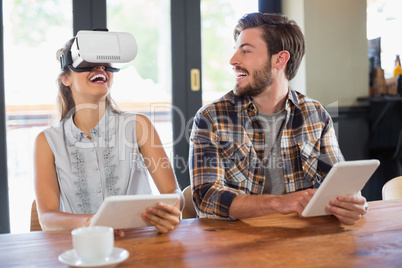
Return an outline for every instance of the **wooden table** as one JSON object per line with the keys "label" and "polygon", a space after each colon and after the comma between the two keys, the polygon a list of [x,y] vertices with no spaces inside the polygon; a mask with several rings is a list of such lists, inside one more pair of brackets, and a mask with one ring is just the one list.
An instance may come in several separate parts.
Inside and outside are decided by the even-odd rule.
{"label": "wooden table", "polygon": [[[327,216],[304,219],[293,214],[289,215],[272,214],[268,216],[238,221],[225,221],[202,219],[193,219],[183,220],[175,230],[168,234],[158,234],[154,228],[139,228],[128,231],[125,238],[115,240],[115,246],[128,250],[130,254],[129,258],[117,267],[289,267],[402,267],[402,200],[370,202],[369,212],[354,226],[342,226],[334,216]],[[0,235],[0,267],[66,267],[58,259],[58,255],[72,248],[70,231],[52,231],[50,232],[33,232],[25,234],[8,234]]]}

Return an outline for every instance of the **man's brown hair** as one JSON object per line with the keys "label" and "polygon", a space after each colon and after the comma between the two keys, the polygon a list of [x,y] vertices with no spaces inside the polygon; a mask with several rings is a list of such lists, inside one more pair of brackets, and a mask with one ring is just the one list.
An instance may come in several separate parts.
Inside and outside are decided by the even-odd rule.
{"label": "man's brown hair", "polygon": [[268,51],[270,58],[284,49],[289,52],[290,58],[287,64],[286,71],[285,71],[287,79],[290,80],[294,78],[300,65],[302,59],[305,53],[305,43],[304,36],[296,22],[288,19],[285,15],[265,13],[249,13],[242,17],[238,22],[234,30],[234,37],[235,42],[242,31],[251,28],[261,28],[263,32],[263,38],[267,45]]}

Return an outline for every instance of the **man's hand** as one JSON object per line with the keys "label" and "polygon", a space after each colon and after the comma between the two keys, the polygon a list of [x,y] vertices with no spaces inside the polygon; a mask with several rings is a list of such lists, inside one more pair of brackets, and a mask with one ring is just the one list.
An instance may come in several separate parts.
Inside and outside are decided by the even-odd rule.
{"label": "man's hand", "polygon": [[277,196],[275,196],[275,208],[276,212],[283,214],[287,214],[295,212],[300,216],[317,189],[305,189],[307,190],[298,191],[293,193]]}
{"label": "man's hand", "polygon": [[333,200],[331,200],[327,208],[334,216],[338,218],[341,223],[347,225],[352,225],[356,223],[361,217],[361,216],[365,214],[366,210],[365,208],[366,200],[360,193],[353,195],[342,195]]}
{"label": "man's hand", "polygon": [[233,201],[230,207],[229,215],[236,219],[248,218],[253,217],[257,217],[274,213],[288,214],[291,213],[297,213],[300,215],[311,198],[316,191],[316,189],[309,189],[283,195],[238,195]]}

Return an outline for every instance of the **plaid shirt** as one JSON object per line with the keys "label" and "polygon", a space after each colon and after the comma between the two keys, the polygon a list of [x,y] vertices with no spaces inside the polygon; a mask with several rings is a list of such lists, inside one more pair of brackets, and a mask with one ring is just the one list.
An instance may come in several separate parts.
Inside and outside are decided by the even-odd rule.
{"label": "plaid shirt", "polygon": [[[263,162],[264,154],[264,133],[262,126],[257,117],[257,111],[249,97],[237,97],[233,92],[229,92],[220,99],[200,109],[194,119],[190,145],[190,174],[194,200],[199,217],[204,217],[222,219],[233,219],[229,214],[229,208],[233,200],[237,195],[246,194],[263,194],[265,179]],[[281,155],[283,162],[285,189],[289,193],[318,186],[331,168],[335,163],[344,160],[338,144],[330,115],[319,103],[289,88],[288,97],[285,108],[287,113],[286,120],[281,139]]]}

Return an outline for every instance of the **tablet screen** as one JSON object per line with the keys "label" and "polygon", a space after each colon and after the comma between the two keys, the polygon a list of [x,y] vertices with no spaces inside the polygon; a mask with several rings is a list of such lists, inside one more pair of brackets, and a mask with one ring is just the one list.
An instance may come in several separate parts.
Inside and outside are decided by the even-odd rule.
{"label": "tablet screen", "polygon": [[326,215],[330,215],[331,213],[325,209],[330,201],[341,195],[350,194],[356,194],[361,190],[380,164],[379,160],[359,160],[357,161],[351,161],[339,162],[334,165],[324,180],[303,211],[302,216],[306,217]]}
{"label": "tablet screen", "polygon": [[159,202],[167,203],[173,205],[175,205],[178,201],[180,197],[176,194],[163,194],[159,195],[135,195],[113,196],[105,198],[98,211],[91,220],[91,226],[108,226],[117,229],[124,229],[149,226],[147,222],[142,219],[142,213],[145,212],[146,208],[155,206]]}

